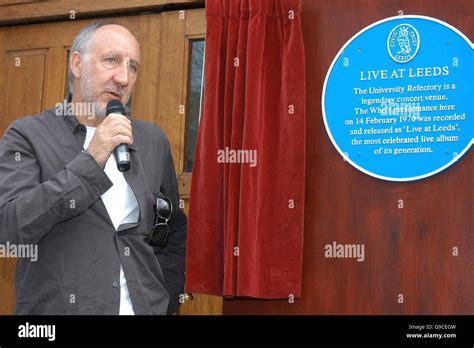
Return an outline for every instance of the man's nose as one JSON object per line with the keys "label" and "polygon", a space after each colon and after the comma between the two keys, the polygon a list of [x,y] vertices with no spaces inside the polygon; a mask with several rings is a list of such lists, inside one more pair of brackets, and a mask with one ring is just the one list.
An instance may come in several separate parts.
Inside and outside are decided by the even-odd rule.
{"label": "man's nose", "polygon": [[123,62],[116,70],[114,76],[114,82],[121,85],[122,87],[126,87],[128,85],[129,81],[129,67],[127,62]]}

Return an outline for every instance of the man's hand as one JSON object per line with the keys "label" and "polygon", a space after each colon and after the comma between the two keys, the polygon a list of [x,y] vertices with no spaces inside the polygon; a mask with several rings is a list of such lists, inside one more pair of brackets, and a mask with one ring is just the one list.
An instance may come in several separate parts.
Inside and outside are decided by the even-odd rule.
{"label": "man's hand", "polygon": [[107,161],[114,149],[121,144],[133,144],[133,138],[131,122],[127,117],[119,114],[109,114],[97,128],[95,133],[87,149],[86,149],[103,169]]}

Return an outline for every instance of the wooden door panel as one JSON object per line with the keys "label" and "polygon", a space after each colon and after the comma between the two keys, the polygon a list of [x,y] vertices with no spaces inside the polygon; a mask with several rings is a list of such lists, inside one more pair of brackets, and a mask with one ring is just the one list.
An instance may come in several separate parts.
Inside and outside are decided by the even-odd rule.
{"label": "wooden door panel", "polygon": [[44,96],[42,106],[42,110],[54,107],[56,103],[62,100],[65,96],[64,92],[65,90],[67,78],[68,47],[57,46],[49,48],[45,67],[46,83],[44,87]]}
{"label": "wooden door panel", "polygon": [[[89,24],[104,19],[89,19],[87,20],[75,20],[64,22],[41,24],[36,24],[8,27],[4,28],[7,32],[6,39],[6,51],[18,50],[22,50],[51,47],[70,47],[73,40],[80,30]],[[134,35],[138,36],[138,17],[134,16],[132,17],[122,17],[110,18],[110,20],[123,25],[127,27]]]}
{"label": "wooden door panel", "polygon": [[6,28],[0,28],[0,136],[3,136],[3,130],[7,127],[6,122],[7,122],[4,117],[5,104],[6,82],[7,61],[6,46]]}
{"label": "wooden door panel", "polygon": [[141,61],[139,74],[135,86],[135,90],[132,99],[132,113],[133,117],[139,118],[152,123],[156,123],[157,116],[159,113],[159,104],[157,98],[160,81],[159,76],[159,65],[161,41],[161,14],[154,14],[150,15],[144,15],[139,17],[138,32],[138,39],[140,43],[141,51]]}
{"label": "wooden door panel", "polygon": [[15,305],[15,294],[14,283],[15,279],[16,259],[12,258],[5,258],[0,260],[0,315],[6,315],[14,313]]}
{"label": "wooden door panel", "polygon": [[5,97],[6,100],[5,117],[7,124],[22,116],[36,114],[41,111],[43,92],[43,86],[45,82],[45,63],[47,59],[47,51],[43,49],[36,50],[15,52],[9,52],[7,55],[7,72],[6,77],[7,83]]}
{"label": "wooden door panel", "polygon": [[183,107],[187,104],[183,94],[183,87],[185,79],[184,62],[186,55],[184,50],[185,46],[185,19],[180,19],[180,13],[177,11],[163,13],[162,18],[161,38],[162,42],[160,53],[160,66],[159,75],[160,83],[158,91],[159,114],[156,121],[167,136],[170,142],[173,156],[177,173],[180,173],[182,166],[182,159],[184,151],[182,137],[184,133],[184,128],[185,115]]}
{"label": "wooden door panel", "polygon": [[[68,19],[73,13],[75,19],[98,17],[102,15],[110,16],[113,15],[117,16],[126,13],[129,15],[142,13],[151,11],[156,12],[160,12],[169,8],[195,8],[204,6],[204,0],[103,0],[99,1],[95,0],[56,0],[52,1],[38,0],[0,0],[0,25],[11,24],[26,23],[29,21],[60,21]],[[2,6],[2,2],[4,2],[6,6]]]}

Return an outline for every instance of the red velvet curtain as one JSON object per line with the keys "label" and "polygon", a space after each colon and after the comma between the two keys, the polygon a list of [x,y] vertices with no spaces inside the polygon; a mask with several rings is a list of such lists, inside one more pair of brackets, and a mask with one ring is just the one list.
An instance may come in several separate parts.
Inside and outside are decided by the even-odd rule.
{"label": "red velvet curtain", "polygon": [[300,297],[301,288],[303,237],[305,158],[305,73],[304,50],[300,19],[301,0],[206,0],[207,21],[203,109],[198,134],[192,178],[188,231],[186,277],[186,292],[231,296],[246,296],[258,298],[279,298]]}

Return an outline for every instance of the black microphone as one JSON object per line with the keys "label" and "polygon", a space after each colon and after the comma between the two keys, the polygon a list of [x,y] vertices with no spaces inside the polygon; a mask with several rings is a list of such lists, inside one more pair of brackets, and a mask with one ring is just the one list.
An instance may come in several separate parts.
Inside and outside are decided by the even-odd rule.
{"label": "black microphone", "polygon": [[[120,172],[127,172],[130,168],[130,156],[129,149],[127,144],[119,144],[114,150],[114,155],[117,163],[117,167]],[[106,116],[112,113],[119,114],[126,116],[126,113],[123,104],[119,100],[111,100],[107,103],[106,110]]]}

